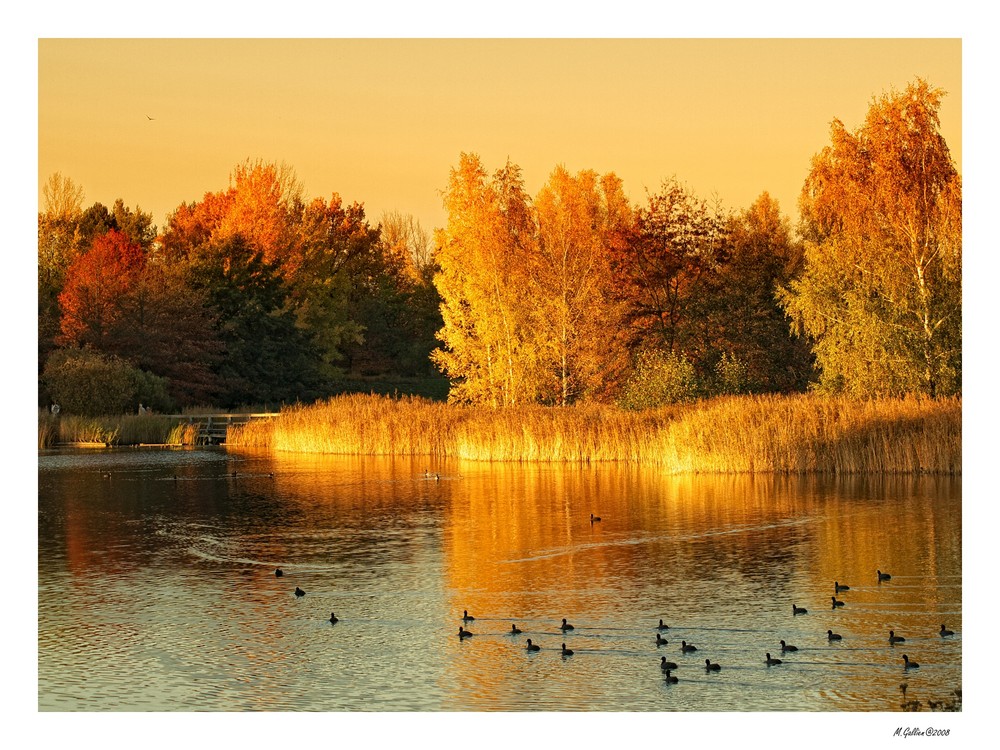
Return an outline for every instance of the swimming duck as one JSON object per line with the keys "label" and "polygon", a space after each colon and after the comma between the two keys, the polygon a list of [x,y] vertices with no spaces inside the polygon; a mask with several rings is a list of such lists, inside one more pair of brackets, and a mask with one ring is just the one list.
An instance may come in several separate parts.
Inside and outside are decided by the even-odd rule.
{"label": "swimming duck", "polygon": [[474,617],[469,615],[467,611],[468,610],[463,610],[463,616],[462,620],[466,622],[470,621],[474,621],[475,619]]}
{"label": "swimming duck", "polygon": [[331,612],[331,615],[329,621],[333,624],[337,624],[335,623],[339,622],[339,618],[336,617],[334,612]]}
{"label": "swimming duck", "polygon": [[781,664],[782,660],[776,658],[772,658],[769,652],[766,655],[766,659],[765,663],[769,666]]}
{"label": "swimming duck", "polygon": [[574,654],[573,650],[567,648],[565,643],[563,643],[562,646],[562,650],[561,652],[563,656],[570,656]]}
{"label": "swimming duck", "polygon": [[850,586],[846,585],[842,585],[837,581],[835,581],[835,593],[842,591],[850,590]]}
{"label": "swimming duck", "polygon": [[903,637],[895,635],[893,630],[889,630],[889,643],[892,644],[904,642],[907,640]]}
{"label": "swimming duck", "polygon": [[693,645],[687,644],[686,641],[682,641],[682,646],[681,651],[687,653],[694,652],[698,649]]}
{"label": "swimming duck", "polygon": [[831,598],[833,603],[832,608],[843,607],[845,602],[837,600],[835,596]]}
{"label": "swimming duck", "polygon": [[531,639],[529,638],[527,641],[526,651],[540,651],[540,646],[533,644]]}
{"label": "swimming duck", "polygon": [[600,522],[602,521],[601,517],[591,514],[590,519],[591,523]]}
{"label": "swimming duck", "polygon": [[672,662],[667,661],[664,655],[661,659],[661,665],[660,663],[661,670],[666,671],[678,668],[677,664]]}
{"label": "swimming duck", "polygon": [[278,568],[274,571],[274,575],[277,577],[282,577],[283,575],[283,571],[279,568]]}
{"label": "swimming duck", "polygon": [[565,631],[574,629],[573,625],[567,623],[567,619],[563,618],[562,623],[560,627],[561,630]]}
{"label": "swimming duck", "polygon": [[659,620],[659,625],[657,626],[659,630],[664,630],[669,629],[669,626],[665,625],[662,619]]}
{"label": "swimming duck", "polygon": [[721,666],[717,663],[713,663],[708,659],[706,659],[706,671],[717,671],[721,670]]}
{"label": "swimming duck", "polygon": [[782,652],[794,652],[799,649],[795,646],[791,645],[787,645],[785,641],[781,639],[780,643]]}
{"label": "swimming duck", "polygon": [[298,587],[296,587],[295,590],[295,596],[300,597],[305,596],[305,591]]}
{"label": "swimming duck", "polygon": [[883,573],[881,570],[877,570],[878,582],[881,582],[891,580],[891,575],[887,573]]}
{"label": "swimming duck", "polygon": [[909,660],[907,655],[905,653],[902,657],[904,662],[904,669],[920,668],[918,667],[920,666],[917,662]]}
{"label": "swimming duck", "polygon": [[671,669],[666,669],[665,672],[665,682],[669,684],[676,684],[678,681],[678,677],[671,675]]}
{"label": "swimming duck", "polygon": [[460,625],[458,633],[460,640],[469,637],[473,637],[474,633],[467,631]]}
{"label": "swimming duck", "polygon": [[954,631],[947,629],[943,623],[939,632],[942,638],[943,637],[954,635]]}
{"label": "swimming duck", "polygon": [[668,641],[662,637],[658,632],[656,635],[656,646],[665,645],[669,642]]}
{"label": "swimming duck", "polygon": [[830,630],[827,631],[829,641],[833,641],[842,640],[842,635],[834,633]]}
{"label": "swimming duck", "polygon": [[793,616],[796,615],[803,614],[807,614],[807,609],[805,608],[800,608],[793,604]]}
{"label": "swimming duck", "polygon": [[512,624],[511,629],[511,634],[514,635],[521,634],[522,630],[518,628],[517,628],[515,624]]}

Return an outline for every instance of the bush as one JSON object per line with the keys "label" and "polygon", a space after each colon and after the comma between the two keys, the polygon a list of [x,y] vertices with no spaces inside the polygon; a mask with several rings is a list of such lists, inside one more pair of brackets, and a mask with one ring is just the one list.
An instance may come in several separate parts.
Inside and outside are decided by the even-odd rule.
{"label": "bush", "polygon": [[159,411],[171,411],[173,406],[167,394],[167,380],[138,369],[119,357],[105,355],[86,349],[61,349],[53,352],[46,362],[42,377],[47,390],[65,412],[90,416],[110,415],[135,412],[141,402]]}
{"label": "bush", "polygon": [[694,365],[682,356],[656,350],[647,350],[640,353],[636,361],[633,372],[626,382],[618,403],[622,408],[634,410],[653,408],[696,399],[699,395],[699,387]]}

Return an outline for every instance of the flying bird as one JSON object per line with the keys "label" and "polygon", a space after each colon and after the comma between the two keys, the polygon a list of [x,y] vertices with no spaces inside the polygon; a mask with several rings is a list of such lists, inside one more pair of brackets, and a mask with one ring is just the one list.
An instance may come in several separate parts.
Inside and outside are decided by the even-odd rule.
{"label": "flying bird", "polygon": [[147,115],[146,114],[147,120],[152,121],[156,118],[151,117]]}

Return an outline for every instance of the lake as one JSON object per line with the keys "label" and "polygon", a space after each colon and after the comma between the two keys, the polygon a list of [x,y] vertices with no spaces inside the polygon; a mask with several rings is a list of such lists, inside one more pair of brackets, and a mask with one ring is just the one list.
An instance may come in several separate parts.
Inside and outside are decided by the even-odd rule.
{"label": "lake", "polygon": [[[205,449],[40,450],[38,518],[38,709],[44,711],[900,711],[904,682],[908,699],[948,701],[962,684],[962,520],[960,477],[670,476],[637,467],[488,464],[391,458],[254,454]],[[675,685],[663,681],[662,656],[677,664]],[[833,607],[834,581],[851,586],[835,595],[845,606]],[[905,672],[903,653],[922,666]],[[719,672],[706,672],[705,658],[722,665]],[[906,642],[889,645],[890,628]],[[765,666],[766,652],[784,663]],[[659,620],[669,627],[656,644]],[[879,584],[877,568],[893,576]],[[460,640],[460,625],[476,635]],[[940,637],[942,622],[956,635]],[[781,639],[798,651],[782,653]],[[682,640],[698,648],[682,654]],[[542,650],[526,651],[528,638]],[[559,630],[564,617],[575,629]]]}

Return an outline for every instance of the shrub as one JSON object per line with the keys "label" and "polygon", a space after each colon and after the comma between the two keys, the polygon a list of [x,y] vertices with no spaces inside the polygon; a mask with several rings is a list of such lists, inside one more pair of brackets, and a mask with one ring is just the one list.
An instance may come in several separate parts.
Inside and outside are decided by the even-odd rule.
{"label": "shrub", "polygon": [[103,355],[87,349],[61,349],[53,352],[46,362],[43,374],[44,384],[54,400],[68,413],[92,416],[108,415],[134,412],[140,403],[151,406],[158,411],[170,411],[172,407],[167,391],[167,380],[140,370],[119,357]]}
{"label": "shrub", "polygon": [[699,394],[698,382],[694,365],[682,356],[657,350],[646,350],[639,354],[632,374],[626,382],[619,403],[622,408],[634,410],[652,408],[696,399]]}

